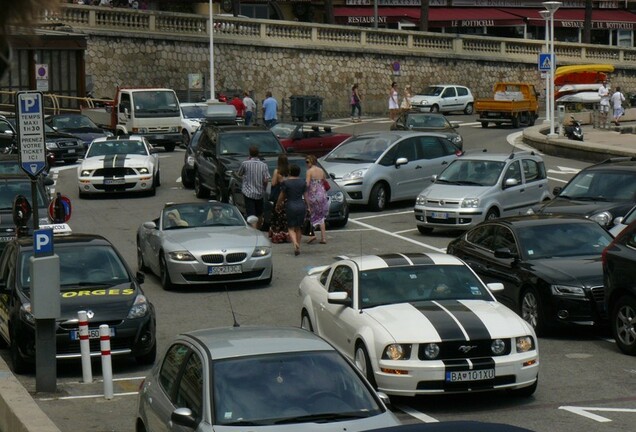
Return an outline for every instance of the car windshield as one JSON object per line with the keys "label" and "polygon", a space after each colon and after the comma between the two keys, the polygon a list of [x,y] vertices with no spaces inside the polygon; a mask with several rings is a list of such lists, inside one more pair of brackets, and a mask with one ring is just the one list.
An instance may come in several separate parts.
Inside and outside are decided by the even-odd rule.
{"label": "car windshield", "polygon": [[[32,204],[32,195],[31,182],[29,178],[25,177],[23,178],[0,178],[0,210],[11,210],[13,207],[13,203],[17,195],[23,195]],[[48,204],[44,202],[46,201],[39,187],[36,187],[38,198],[38,206],[40,209],[45,208]],[[3,221],[3,223],[7,223],[11,218],[9,217],[7,221]]]}
{"label": "car windshield", "polygon": [[0,162],[0,174],[22,174],[24,173],[18,160],[4,160]]}
{"label": "car windshield", "polygon": [[580,172],[560,193],[559,196],[571,199],[593,201],[636,201],[636,171],[626,171],[620,170],[614,171],[594,170]]}
{"label": "car windshield", "polygon": [[[55,243],[55,254],[59,257],[60,269],[60,285],[62,291],[72,290],[80,286],[110,286],[126,284],[128,289],[131,280],[124,264],[112,247],[107,245],[87,245],[79,243]],[[33,255],[32,249],[22,252],[19,260],[20,278],[20,287],[25,290],[30,288],[29,258]],[[92,295],[108,295],[105,293]]]}
{"label": "car windshield", "polygon": [[113,141],[98,141],[91,144],[85,158],[100,156],[123,154],[149,155],[143,142],[134,140],[115,140]]}
{"label": "car windshield", "polygon": [[506,163],[506,162],[482,160],[473,160],[460,158],[453,161],[437,178],[435,183],[445,184],[464,185],[487,186],[492,186],[496,184]]}
{"label": "car windshield", "polygon": [[325,160],[331,162],[341,161],[354,163],[359,162],[367,163],[374,162],[399,138],[397,135],[385,134],[381,135],[363,136],[354,137],[344,142],[325,157]]}
{"label": "car windshield", "polygon": [[97,125],[91,121],[91,119],[83,115],[70,115],[68,116],[59,116],[52,118],[51,125],[59,130],[72,130],[76,131],[84,129],[99,129]]}
{"label": "car windshield", "polygon": [[270,129],[277,137],[282,138],[291,138],[293,132],[296,130],[296,126],[292,124],[282,123],[278,123]]}
{"label": "car windshield", "polygon": [[406,127],[411,128],[442,129],[452,129],[452,125],[448,121],[447,119],[442,116],[425,114],[408,114],[406,117],[406,121],[405,123]]}
{"label": "car windshield", "polygon": [[429,86],[428,88],[422,91],[421,95],[430,96],[439,96],[442,92],[444,88],[445,87],[435,86]]}
{"label": "car windshield", "polygon": [[401,303],[451,299],[456,300],[480,300],[493,301],[494,299],[490,293],[482,283],[465,265],[420,265],[418,266],[390,267],[359,272],[359,284],[358,297],[360,308],[369,308],[381,305]]}
{"label": "car windshield", "polygon": [[159,90],[149,90],[147,91],[137,91],[133,92],[134,107],[136,115],[142,117],[149,117],[166,114],[180,116],[178,101],[173,91]]}
{"label": "car windshield", "polygon": [[235,132],[219,135],[220,151],[221,155],[244,156],[248,156],[250,146],[256,146],[259,150],[259,154],[280,154],[286,152],[274,134],[268,131],[263,133],[245,132]]}
{"label": "car windshield", "polygon": [[521,253],[529,260],[561,257],[590,256],[600,256],[602,251],[612,240],[612,236],[598,224],[594,222],[586,223],[550,223],[546,221],[540,225],[520,227],[516,229]]}
{"label": "car windshield", "polygon": [[181,108],[184,118],[191,119],[201,119],[205,118],[207,109],[207,105],[197,105],[183,106],[182,104]]}
{"label": "car windshield", "polygon": [[232,205],[215,202],[204,202],[200,203],[191,203],[172,205],[163,210],[161,219],[163,230],[194,228],[210,226],[219,227],[228,227],[245,226],[246,222],[236,207]]}
{"label": "car windshield", "polygon": [[224,425],[268,425],[302,423],[320,423],[350,419],[371,417],[379,414],[383,411],[360,378],[346,361],[336,351],[318,351],[316,352],[294,352],[244,357],[236,357],[215,361],[213,368],[213,388],[215,424]]}

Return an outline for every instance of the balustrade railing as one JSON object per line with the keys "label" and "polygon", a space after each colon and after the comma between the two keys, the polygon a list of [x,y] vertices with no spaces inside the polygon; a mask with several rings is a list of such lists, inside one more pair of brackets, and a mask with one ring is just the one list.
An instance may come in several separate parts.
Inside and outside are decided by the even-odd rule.
{"label": "balustrade railing", "polygon": [[[297,47],[329,49],[346,47],[385,52],[417,54],[468,55],[503,61],[511,58],[535,64],[545,42],[539,40],[509,39],[479,36],[441,34],[307,23],[232,17],[214,17],[214,38],[219,43],[259,43],[264,45],[285,43]],[[40,16],[40,26],[47,27],[65,25],[80,29],[89,34],[107,32],[111,34],[133,32],[165,37],[172,36],[176,37],[185,36],[209,38],[208,17],[203,15],[171,13],[66,4],[62,4],[57,10],[44,10]],[[636,49],[605,46],[555,42],[555,54],[557,58],[573,62],[618,63],[623,67],[636,68]]]}

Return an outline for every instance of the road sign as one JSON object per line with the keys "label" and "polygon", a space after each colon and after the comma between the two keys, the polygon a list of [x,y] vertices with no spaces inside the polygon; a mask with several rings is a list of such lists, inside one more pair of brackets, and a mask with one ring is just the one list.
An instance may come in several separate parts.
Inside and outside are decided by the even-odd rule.
{"label": "road sign", "polygon": [[16,100],[17,126],[17,131],[19,136],[20,158],[21,169],[33,178],[43,171],[46,165],[43,95],[39,92],[18,92]]}
{"label": "road sign", "polygon": [[53,248],[53,229],[40,229],[33,232],[34,250],[34,255],[38,257],[46,255],[52,255],[54,251]]}
{"label": "road sign", "polygon": [[58,224],[68,222],[71,216],[72,208],[70,199],[67,197],[62,195],[58,192],[56,197],[50,202],[48,209],[48,213],[50,218],[54,223]]}
{"label": "road sign", "polygon": [[[540,72],[547,72],[551,70],[550,54],[548,53],[540,53],[539,55],[538,64],[538,68]],[[552,60],[556,61],[556,59],[554,55]]]}

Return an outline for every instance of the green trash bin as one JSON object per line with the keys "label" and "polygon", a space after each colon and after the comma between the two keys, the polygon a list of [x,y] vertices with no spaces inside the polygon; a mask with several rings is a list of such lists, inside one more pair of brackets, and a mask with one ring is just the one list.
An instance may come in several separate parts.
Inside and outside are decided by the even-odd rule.
{"label": "green trash bin", "polygon": [[293,121],[305,122],[308,121],[322,121],[322,108],[323,98],[318,96],[300,95],[290,96],[290,114]]}

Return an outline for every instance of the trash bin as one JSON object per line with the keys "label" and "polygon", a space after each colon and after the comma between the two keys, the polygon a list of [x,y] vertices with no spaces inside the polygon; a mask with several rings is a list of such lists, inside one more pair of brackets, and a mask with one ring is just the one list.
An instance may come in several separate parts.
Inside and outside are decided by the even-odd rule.
{"label": "trash bin", "polygon": [[290,96],[290,114],[293,121],[298,121],[302,122],[309,121],[322,121],[322,106],[323,98],[317,96],[299,95],[299,96]]}

